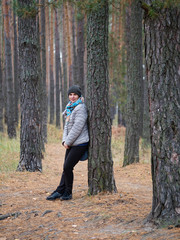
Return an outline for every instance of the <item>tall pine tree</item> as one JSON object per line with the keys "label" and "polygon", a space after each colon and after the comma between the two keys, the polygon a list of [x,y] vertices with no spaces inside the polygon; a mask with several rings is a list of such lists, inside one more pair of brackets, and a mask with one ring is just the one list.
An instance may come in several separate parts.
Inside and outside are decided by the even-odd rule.
{"label": "tall pine tree", "polygon": [[111,125],[109,109],[109,96],[108,98],[109,90],[108,63],[108,16],[109,11],[108,6],[108,0],[98,1],[99,2],[95,5],[95,9],[88,13],[87,26],[87,57],[88,55],[87,64],[88,72],[87,77],[88,95],[87,100],[89,116],[89,124],[90,142],[88,164],[88,177],[89,193],[94,195],[102,191],[116,192],[116,189],[113,171],[113,163],[111,151]]}

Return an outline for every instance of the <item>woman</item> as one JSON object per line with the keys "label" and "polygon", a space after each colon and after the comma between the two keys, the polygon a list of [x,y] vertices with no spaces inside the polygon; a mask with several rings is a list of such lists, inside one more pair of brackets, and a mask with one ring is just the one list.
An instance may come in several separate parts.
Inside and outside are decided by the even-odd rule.
{"label": "woman", "polygon": [[69,103],[68,103],[64,112],[66,119],[64,128],[62,144],[66,149],[65,158],[61,180],[59,185],[55,191],[45,199],[50,200],[54,200],[58,198],[61,200],[68,200],[72,199],[73,177],[73,167],[77,164],[88,148],[89,137],[87,123],[87,110],[85,105],[83,102],[83,98],[81,95],[81,90],[79,86],[75,85],[70,87],[68,91]]}

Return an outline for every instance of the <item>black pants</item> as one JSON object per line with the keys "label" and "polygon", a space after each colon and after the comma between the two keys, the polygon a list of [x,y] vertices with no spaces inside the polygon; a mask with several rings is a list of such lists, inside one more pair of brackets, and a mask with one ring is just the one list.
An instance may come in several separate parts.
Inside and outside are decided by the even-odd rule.
{"label": "black pants", "polygon": [[68,194],[72,194],[73,182],[73,170],[75,166],[88,148],[88,146],[75,146],[68,149],[66,151],[65,158],[64,162],[63,171],[61,178],[60,183],[56,190],[58,192],[62,194],[66,191]]}

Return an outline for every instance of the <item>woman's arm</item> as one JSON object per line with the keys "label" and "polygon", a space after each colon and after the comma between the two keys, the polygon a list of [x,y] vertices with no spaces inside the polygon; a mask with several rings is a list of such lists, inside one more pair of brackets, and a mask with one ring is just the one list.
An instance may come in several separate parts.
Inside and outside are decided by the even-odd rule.
{"label": "woman's arm", "polygon": [[67,122],[65,122],[65,124],[63,134],[62,143],[64,146],[64,143],[67,137],[68,133],[67,126]]}

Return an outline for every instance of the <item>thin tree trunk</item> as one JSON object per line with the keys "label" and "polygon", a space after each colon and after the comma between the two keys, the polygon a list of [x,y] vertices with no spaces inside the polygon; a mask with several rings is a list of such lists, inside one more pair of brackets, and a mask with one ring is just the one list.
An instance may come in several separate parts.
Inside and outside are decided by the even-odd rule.
{"label": "thin tree trunk", "polygon": [[5,62],[5,47],[4,30],[4,19],[3,14],[4,16],[3,10],[3,6],[2,8],[2,36],[1,34],[2,42],[2,48],[0,50],[2,51],[1,56],[2,56],[1,60],[2,72],[2,83],[3,99],[3,106],[4,110],[3,115],[3,120],[6,125],[7,123],[7,89],[5,79],[6,79]]}
{"label": "thin tree trunk", "polygon": [[48,123],[49,112],[50,100],[50,96],[49,98],[50,94],[50,50],[49,52],[50,44],[50,30],[49,13],[49,6],[47,5],[45,9],[45,25],[46,37],[45,35],[46,43],[46,85],[47,87],[46,91],[47,97],[47,121]]}
{"label": "thin tree trunk", "polygon": [[131,2],[130,25],[130,32],[129,51],[129,55],[127,63],[128,64],[127,69],[128,73],[127,86],[127,102],[126,125],[126,131],[125,142],[124,159],[123,166],[125,166],[134,163],[139,162],[139,149],[140,127],[141,107],[142,91],[141,87],[142,81],[142,26],[142,11],[140,5],[139,0],[135,0]]}
{"label": "thin tree trunk", "polygon": [[62,93],[62,108],[64,112],[64,110],[68,100],[67,93],[68,84],[67,79],[67,61],[66,44],[66,28],[65,23],[66,23],[65,19],[65,15],[64,6],[63,7],[63,21],[62,19],[63,23],[63,47],[62,56],[63,72],[63,76]]}
{"label": "thin tree trunk", "polygon": [[3,101],[3,83],[2,79],[3,81],[2,76],[2,71],[1,58],[1,54],[0,57],[0,132],[3,132],[3,104],[4,106]]}
{"label": "thin tree trunk", "polygon": [[52,5],[51,10],[51,14],[50,31],[50,124],[53,124],[54,120],[54,74],[53,70],[54,64],[54,9]]}
{"label": "thin tree trunk", "polygon": [[89,193],[94,195],[102,191],[116,192],[116,189],[113,171],[113,163],[111,151],[111,125],[109,109],[109,99],[108,95],[109,91],[108,62],[108,0],[101,1],[101,6],[97,9],[88,14],[87,27],[87,45],[88,67],[87,81],[88,83],[88,98],[87,100],[89,116],[89,125],[90,141],[88,163],[88,177]]}
{"label": "thin tree trunk", "polygon": [[45,0],[40,0],[41,7],[40,11],[41,20],[40,18],[41,30],[41,34],[40,32],[41,40],[41,56],[42,82],[42,102],[41,106],[42,110],[42,128],[43,140],[45,144],[47,141],[47,127],[48,109],[47,93],[46,74],[46,27],[44,23],[46,22],[45,9]]}
{"label": "thin tree trunk", "polygon": [[60,129],[60,67],[61,69],[60,60],[60,54],[59,37],[59,31],[58,26],[59,28],[58,13],[56,8],[55,10],[55,56],[56,62],[55,60],[56,77],[56,127],[59,127]]}
{"label": "thin tree trunk", "polygon": [[[151,142],[152,182],[153,180],[153,197],[152,210],[150,215],[150,219],[165,226],[168,225],[179,225],[180,219],[180,67],[180,37],[180,9],[173,4],[173,6],[167,7],[167,6],[161,9],[154,9],[154,19],[148,12],[145,16],[145,42],[146,74],[148,81],[149,94],[150,112]],[[149,1],[151,4],[153,1]]]}
{"label": "thin tree trunk", "polygon": [[13,14],[13,18],[14,34],[14,57],[13,55],[14,59],[14,85],[15,101],[15,120],[17,125],[18,125],[19,119],[19,86],[18,69],[18,65],[19,67],[18,60],[18,48],[17,50],[18,46],[17,37],[16,14],[14,10]]}
{"label": "thin tree trunk", "polygon": [[42,171],[42,149],[41,120],[40,100],[41,82],[41,76],[40,72],[41,68],[40,63],[40,56],[39,33],[39,28],[38,9],[37,5],[33,2],[28,0],[18,0],[19,6],[19,12],[26,8],[32,10],[32,13],[27,16],[21,15],[18,20],[19,42],[20,79],[21,113],[21,121],[20,144],[20,159],[19,164],[17,170],[22,171],[26,170],[29,171]]}
{"label": "thin tree trunk", "polygon": [[75,25],[76,27],[75,20],[75,11],[73,7],[72,8],[72,40],[73,56],[73,82],[76,86],[78,83],[78,75],[77,70],[78,72],[77,57],[76,41],[76,29]]}
{"label": "thin tree trunk", "polygon": [[12,138],[16,137],[15,116],[14,103],[14,87],[13,83],[12,64],[12,55],[11,50],[10,31],[10,6],[10,2],[7,0],[3,0],[2,4],[3,4],[4,24],[4,29],[5,49],[5,60],[6,78],[7,98],[7,127],[8,135],[11,139]]}
{"label": "thin tree trunk", "polygon": [[78,83],[81,88],[83,93],[85,92],[84,81],[84,47],[85,49],[84,42],[84,18],[83,13],[79,12],[81,13],[79,13],[81,17],[79,19],[78,17],[77,26],[77,54],[78,72]]}
{"label": "thin tree trunk", "polygon": [[2,24],[3,26],[2,21],[3,23],[2,18],[2,14],[0,17],[0,132],[3,132],[4,129],[3,124],[3,110],[4,106],[3,91],[3,80],[2,65],[2,44],[3,46],[2,41]]}
{"label": "thin tree trunk", "polygon": [[64,7],[65,13],[65,19],[64,19],[66,23],[65,28],[66,26],[66,30],[67,44],[67,60],[68,66],[67,70],[68,74],[68,79],[66,80],[68,80],[67,84],[68,86],[72,85],[71,71],[72,65],[71,51],[71,47],[70,32],[70,18],[68,10],[68,6],[69,7],[67,2],[64,3],[65,9]]}

